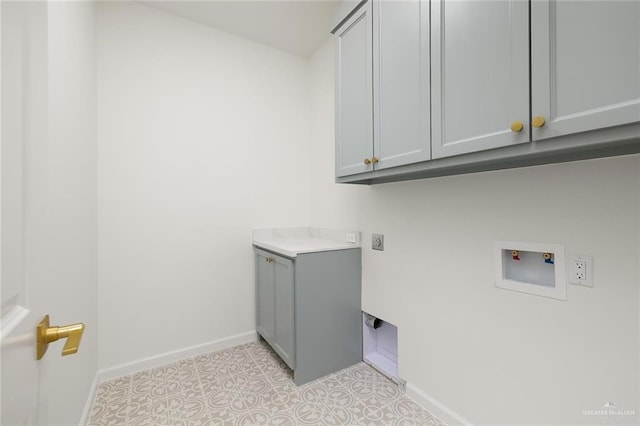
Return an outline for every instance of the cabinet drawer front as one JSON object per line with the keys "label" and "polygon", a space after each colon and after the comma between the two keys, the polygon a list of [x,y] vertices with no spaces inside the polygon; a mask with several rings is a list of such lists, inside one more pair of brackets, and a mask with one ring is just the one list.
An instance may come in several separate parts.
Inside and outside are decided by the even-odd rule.
{"label": "cabinet drawer front", "polygon": [[513,122],[528,123],[529,113],[529,3],[521,0],[503,1],[454,1],[432,0],[431,24],[432,56],[432,158],[438,158],[506,146],[529,141],[529,129],[527,125],[516,133],[509,128]]}
{"label": "cabinet drawer front", "polygon": [[534,1],[531,8],[532,14],[532,115],[543,117],[546,123],[541,127],[533,129],[533,139],[537,140],[640,121],[640,1]]}
{"label": "cabinet drawer front", "polygon": [[372,57],[372,28],[371,5],[370,2],[364,5],[346,22],[336,31],[336,176],[344,176],[372,170],[372,165],[363,163],[365,159],[371,159],[373,150]]}

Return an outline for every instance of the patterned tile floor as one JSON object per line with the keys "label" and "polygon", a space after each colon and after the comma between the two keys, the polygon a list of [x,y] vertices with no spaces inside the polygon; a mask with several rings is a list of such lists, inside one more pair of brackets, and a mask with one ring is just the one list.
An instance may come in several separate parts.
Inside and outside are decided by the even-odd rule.
{"label": "patterned tile floor", "polygon": [[92,408],[89,425],[287,425],[444,425],[401,393],[397,386],[366,364],[359,364],[299,387],[292,383],[292,372],[264,342],[257,342],[199,356],[102,383],[99,387]]}

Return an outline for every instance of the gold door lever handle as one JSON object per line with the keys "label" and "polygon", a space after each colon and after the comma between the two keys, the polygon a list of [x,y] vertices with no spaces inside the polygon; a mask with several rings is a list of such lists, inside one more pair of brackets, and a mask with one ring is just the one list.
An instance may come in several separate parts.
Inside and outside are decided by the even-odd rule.
{"label": "gold door lever handle", "polygon": [[84,324],[80,323],[64,326],[56,326],[50,327],[49,319],[49,315],[45,315],[36,328],[36,355],[38,360],[42,358],[46,352],[49,344],[60,339],[67,338],[62,351],[62,356],[75,354],[78,350],[84,329]]}

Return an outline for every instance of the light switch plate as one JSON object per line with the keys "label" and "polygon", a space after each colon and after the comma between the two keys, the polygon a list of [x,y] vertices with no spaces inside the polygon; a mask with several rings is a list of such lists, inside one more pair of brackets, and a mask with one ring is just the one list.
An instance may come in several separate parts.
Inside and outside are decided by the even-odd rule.
{"label": "light switch plate", "polygon": [[384,249],[384,235],[382,234],[374,234],[376,233],[372,234],[372,249],[375,250],[383,251]]}

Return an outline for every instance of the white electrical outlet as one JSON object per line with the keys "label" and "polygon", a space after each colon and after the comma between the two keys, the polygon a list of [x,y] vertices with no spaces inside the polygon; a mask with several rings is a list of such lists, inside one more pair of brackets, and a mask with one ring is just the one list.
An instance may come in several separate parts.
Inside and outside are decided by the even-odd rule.
{"label": "white electrical outlet", "polygon": [[575,267],[575,278],[579,280],[586,280],[586,268],[587,262],[583,261],[576,261],[574,265]]}
{"label": "white electrical outlet", "polygon": [[569,255],[568,279],[569,283],[584,286],[593,287],[593,259],[591,256],[581,255]]}
{"label": "white electrical outlet", "polygon": [[383,251],[384,249],[384,235],[382,234],[374,234],[376,233],[372,234],[372,249],[374,250]]}
{"label": "white electrical outlet", "polygon": [[354,233],[347,233],[346,236],[346,242],[351,243],[356,243],[357,241],[357,235]]}

